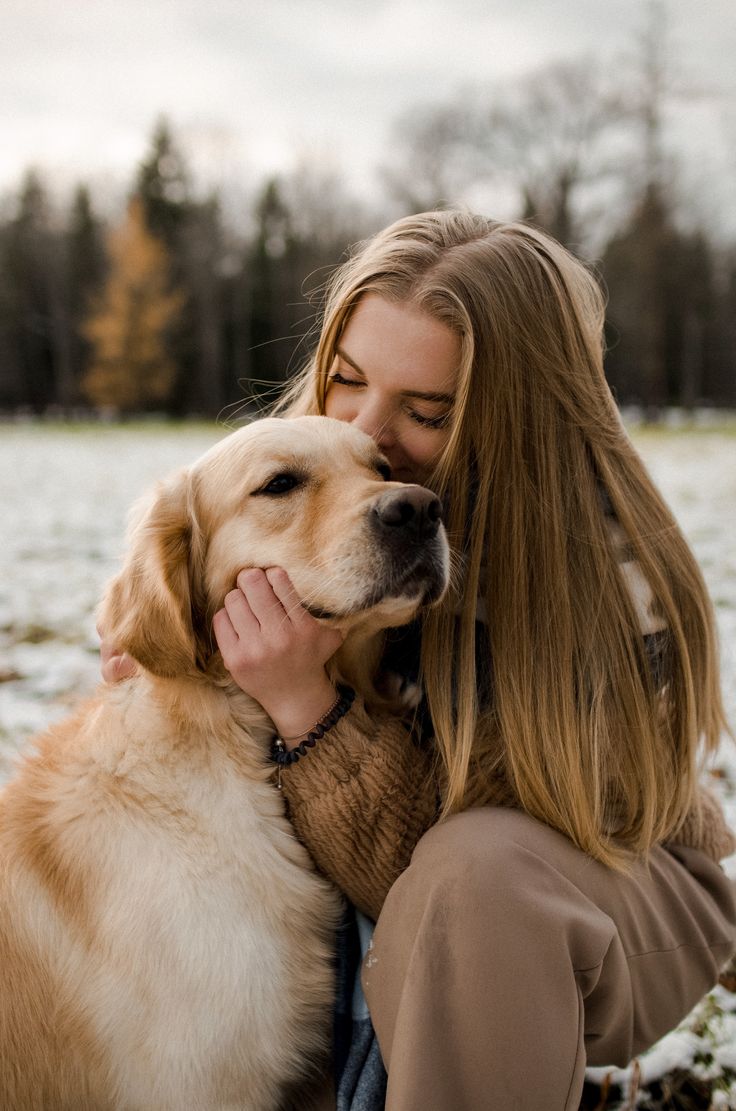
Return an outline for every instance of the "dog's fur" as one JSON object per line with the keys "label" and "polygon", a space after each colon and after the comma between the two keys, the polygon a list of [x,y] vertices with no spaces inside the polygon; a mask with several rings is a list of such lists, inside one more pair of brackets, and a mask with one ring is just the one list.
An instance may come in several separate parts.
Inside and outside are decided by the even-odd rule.
{"label": "dog's fur", "polygon": [[[378,630],[408,620],[422,602],[443,592],[447,577],[447,545],[441,527],[436,537],[403,553],[375,526],[376,507],[403,487],[382,481],[380,452],[367,436],[325,417],[260,421],[227,437],[191,468],[159,487],[132,525],[129,556],[103,603],[101,622],[110,641],[140,664],[136,677],[102,690],[72,718],[43,736],[0,798],[0,1106],[17,1111],[132,1109],[274,1109],[324,1051],[332,996],[331,945],[338,901],[330,885],[316,874],[286,820],[267,756],[272,727],[262,710],[232,683],[212,642],[211,621],[242,567],[284,566],[307,607],[350,631],[334,667],[341,677],[368,691]],[[264,490],[276,475],[292,475],[295,489],[277,495]]]}

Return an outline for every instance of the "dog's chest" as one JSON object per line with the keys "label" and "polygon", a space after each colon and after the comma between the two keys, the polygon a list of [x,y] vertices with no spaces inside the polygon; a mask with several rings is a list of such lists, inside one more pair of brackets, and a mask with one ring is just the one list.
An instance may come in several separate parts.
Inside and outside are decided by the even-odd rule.
{"label": "dog's chest", "polygon": [[[157,795],[130,827],[130,852],[140,882],[149,884],[157,902],[166,898],[185,908],[189,923],[198,905],[207,917],[215,905],[218,918],[224,919],[230,907],[238,920],[267,916],[277,909],[277,903],[299,900],[298,890],[306,877],[312,879],[311,864],[304,848],[298,843],[285,816],[280,796],[270,783],[250,780],[234,762],[223,756],[195,774],[173,775],[158,785]],[[140,854],[143,842],[147,848],[143,860]],[[266,885],[272,894],[264,899]]]}
{"label": "dog's chest", "polygon": [[[182,725],[162,702],[134,688],[127,699],[117,695],[107,712],[115,729],[94,727],[93,773],[84,781],[75,780],[73,788],[85,805],[84,843],[77,846],[81,853],[88,851],[90,835],[99,844],[108,846],[109,901],[125,909],[126,892],[137,891],[150,919],[157,919],[169,933],[178,927],[185,941],[199,930],[235,935],[259,924],[266,931],[285,915],[301,918],[300,903],[307,894],[324,890],[312,869],[306,850],[299,844],[285,816],[282,798],[267,775],[262,754],[266,742],[241,728],[231,713],[211,714],[209,729],[194,717]],[[109,735],[118,737],[117,752]]]}
{"label": "dog's chest", "polygon": [[[208,775],[172,777],[154,804],[119,836],[116,880],[111,885],[99,924],[115,957],[115,967],[102,970],[101,978],[88,978],[84,989],[91,1012],[111,990],[118,1001],[115,1027],[110,1034],[113,1057],[119,1061],[130,1086],[137,1082],[124,1063],[135,1058],[141,1030],[155,1060],[171,1058],[174,1073],[188,1072],[188,1060],[228,1061],[228,1068],[250,1074],[256,1060],[265,1063],[290,1027],[303,1030],[308,1041],[320,1031],[330,996],[330,928],[334,913],[334,896],[326,883],[317,876],[283,815],[281,801],[271,784],[248,782],[231,762],[213,763]],[[269,1066],[278,1075],[278,1054]]]}

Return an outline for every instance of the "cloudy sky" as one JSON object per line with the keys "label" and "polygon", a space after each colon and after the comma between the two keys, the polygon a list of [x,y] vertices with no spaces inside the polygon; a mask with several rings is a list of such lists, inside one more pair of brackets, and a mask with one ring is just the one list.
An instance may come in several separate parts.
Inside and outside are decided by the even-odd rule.
{"label": "cloudy sky", "polygon": [[[373,167],[385,157],[392,121],[411,105],[443,100],[464,87],[513,77],[555,59],[594,52],[605,65],[618,66],[643,28],[645,0],[254,0],[2,0],[0,51],[0,192],[7,194],[29,164],[43,168],[60,188],[82,177],[100,189],[128,183],[158,115],[165,113],[183,137],[201,173],[213,182],[256,181],[267,171],[290,168],[298,158],[316,157],[344,173],[349,183],[367,194],[377,186]],[[726,152],[736,173],[736,0],[666,0],[671,48],[684,84],[698,93],[697,114],[680,132],[707,159]]]}

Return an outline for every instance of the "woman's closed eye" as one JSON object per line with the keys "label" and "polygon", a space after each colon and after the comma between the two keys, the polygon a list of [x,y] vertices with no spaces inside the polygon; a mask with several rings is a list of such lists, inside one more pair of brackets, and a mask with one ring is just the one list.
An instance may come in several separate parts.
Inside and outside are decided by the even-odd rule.
{"label": "woman's closed eye", "polygon": [[449,411],[437,416],[430,416],[420,413],[413,409],[408,408],[407,412],[411,419],[422,426],[433,429],[442,429],[446,427],[450,419],[451,415]]}
{"label": "woman's closed eye", "polygon": [[329,375],[328,380],[329,384],[344,385],[350,387],[360,387],[365,385],[365,382],[356,378],[348,378],[339,371],[334,371]]}
{"label": "woman's closed eye", "polygon": [[[417,424],[430,429],[442,429],[446,427],[450,419],[451,411],[435,414],[423,413],[414,408],[410,401],[406,400],[401,407],[410,419]],[[334,371],[329,376],[328,381],[330,386],[342,386],[352,389],[363,389],[367,384],[363,379],[356,377],[349,377],[341,371]]]}

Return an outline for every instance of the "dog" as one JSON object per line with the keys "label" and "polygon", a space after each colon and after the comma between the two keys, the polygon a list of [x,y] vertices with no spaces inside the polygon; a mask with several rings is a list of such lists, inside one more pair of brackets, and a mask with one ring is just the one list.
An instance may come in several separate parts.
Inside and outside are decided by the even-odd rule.
{"label": "dog", "polygon": [[284,567],[308,611],[348,634],[330,667],[333,679],[352,684],[370,702],[383,629],[407,623],[421,606],[439,600],[448,585],[448,548],[436,497],[424,488],[391,482],[386,460],[371,439],[349,425],[322,417],[264,418],[224,438],[190,468],[164,482],[135,512],[124,567],[109,587],[100,612],[107,638],[139,663],[136,676],[103,689],[69,719],[40,738],[0,797],[0,1107],[22,1111],[277,1109],[326,1053],[333,990],[332,943],[340,899],[328,881],[317,874],[286,818],[269,756],[274,727],[260,707],[230,680],[211,636],[212,619],[242,567]]}

